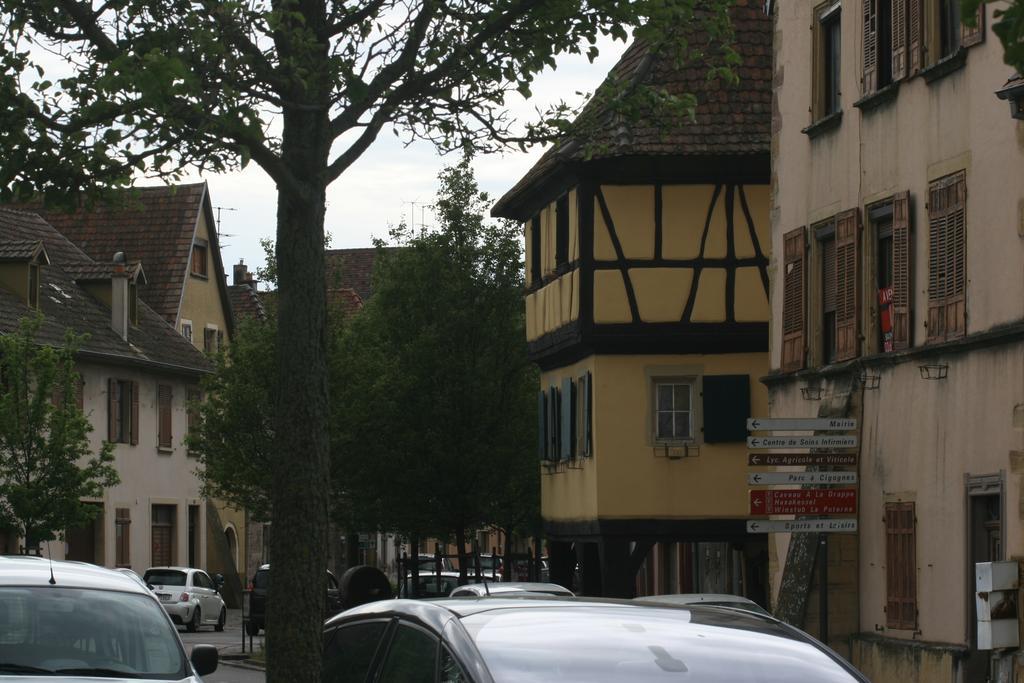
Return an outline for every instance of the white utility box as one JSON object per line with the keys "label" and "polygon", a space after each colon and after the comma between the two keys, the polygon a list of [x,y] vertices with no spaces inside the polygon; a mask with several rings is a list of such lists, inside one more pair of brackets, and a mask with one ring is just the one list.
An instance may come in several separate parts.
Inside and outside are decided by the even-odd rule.
{"label": "white utility box", "polygon": [[1017,648],[1019,644],[1017,597],[1019,582],[1019,567],[1016,561],[976,563],[976,611],[978,623],[978,650],[990,650],[1008,648]]}

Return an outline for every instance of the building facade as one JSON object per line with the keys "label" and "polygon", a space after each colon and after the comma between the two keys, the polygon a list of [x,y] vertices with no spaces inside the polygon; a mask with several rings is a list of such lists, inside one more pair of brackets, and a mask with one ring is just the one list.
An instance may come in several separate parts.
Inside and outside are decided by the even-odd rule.
{"label": "building facade", "polygon": [[[111,263],[113,252],[105,265],[92,260],[36,214],[0,209],[0,244],[34,244],[45,257],[32,260],[4,257],[0,266],[0,334],[12,332],[22,318],[40,313],[44,316],[37,340],[41,344],[61,344],[66,330],[85,335],[75,360],[80,379],[79,404],[91,425],[90,444],[95,453],[105,440],[114,444],[114,464],[121,482],[105,491],[101,499],[85,501],[101,508],[93,522],[80,528],[63,530],[63,541],[49,543],[49,556],[141,571],[153,565],[207,566],[208,554],[205,531],[206,511],[194,472],[197,463],[182,443],[191,422],[187,402],[197,390],[201,377],[212,370],[210,362],[144,302],[137,299],[137,289],[147,283],[141,262]],[[20,540],[9,535],[0,537],[0,550],[18,553]],[[19,276],[36,268],[35,278]]]}
{"label": "building facade", "polygon": [[693,591],[735,592],[765,602],[767,587],[766,538],[746,534],[745,418],[767,410],[767,392],[758,380],[767,369],[770,26],[756,3],[738,2],[732,12],[742,61],[736,87],[706,78],[705,63],[683,69],[640,41],[629,48],[609,78],[698,96],[694,119],[665,130],[643,121],[625,121],[593,104],[583,115],[601,121],[586,140],[573,139],[556,145],[495,207],[494,214],[523,221],[526,244],[526,326],[531,355],[542,371],[538,403],[543,515],[552,579],[590,595],[622,596]]}
{"label": "building facade", "polygon": [[[148,281],[139,286],[139,297],[197,349],[205,354],[215,354],[221,346],[229,343],[233,332],[233,318],[209,189],[205,183],[143,187],[123,191],[106,202],[69,211],[36,203],[22,207],[40,214],[74,244],[96,261],[104,261],[115,251],[124,251],[130,259],[145,262]],[[246,513],[217,500],[204,501],[203,530],[208,536],[209,555],[202,567],[212,574],[221,574],[227,578],[223,593],[230,607],[240,606],[242,589],[246,576]]]}
{"label": "building facade", "polygon": [[[772,3],[774,38],[771,373],[765,378],[772,417],[855,417],[859,426],[859,532],[829,539],[826,589],[816,584],[816,534],[775,535],[771,540],[772,588],[778,614],[819,634],[825,626],[829,642],[875,681],[983,681],[1010,675],[1014,652],[978,650],[974,563],[1018,557],[1022,554],[1021,450],[1024,445],[1024,219],[1024,129],[996,94],[1011,75],[990,25],[998,3],[986,4],[974,27],[962,23],[958,2],[947,0],[833,0],[821,3]],[[821,596],[828,600],[825,625],[820,622]]]}

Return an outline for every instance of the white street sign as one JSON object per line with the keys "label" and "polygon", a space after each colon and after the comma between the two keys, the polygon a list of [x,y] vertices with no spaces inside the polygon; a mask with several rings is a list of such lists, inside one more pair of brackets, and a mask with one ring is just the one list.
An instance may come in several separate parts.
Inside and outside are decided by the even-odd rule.
{"label": "white street sign", "polygon": [[804,532],[822,532],[826,533],[857,532],[857,520],[852,518],[848,519],[840,519],[812,519],[790,520],[747,520],[747,533],[781,533]]}
{"label": "white street sign", "polygon": [[814,436],[785,436],[747,437],[747,448],[756,449],[810,448],[855,448],[858,443],[857,435],[840,435],[836,436],[816,435]]}
{"label": "white street sign", "polygon": [[746,426],[748,431],[779,431],[783,430],[796,431],[851,431],[857,429],[857,420],[853,418],[755,418],[747,418]]}
{"label": "white street sign", "polygon": [[797,484],[822,485],[831,484],[853,484],[857,482],[857,472],[826,471],[824,472],[766,472],[748,474],[748,485],[774,485]]}

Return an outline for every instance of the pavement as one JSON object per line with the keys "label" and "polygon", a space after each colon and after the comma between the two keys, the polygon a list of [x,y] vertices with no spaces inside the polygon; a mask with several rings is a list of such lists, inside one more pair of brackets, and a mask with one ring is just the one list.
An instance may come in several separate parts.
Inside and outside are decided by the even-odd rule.
{"label": "pavement", "polygon": [[266,680],[263,667],[249,659],[251,651],[261,652],[263,645],[263,632],[251,639],[245,635],[245,653],[242,652],[243,638],[241,609],[229,609],[224,632],[218,632],[211,626],[203,626],[195,633],[188,633],[184,627],[178,627],[179,634],[188,654],[190,654],[192,646],[199,644],[213,645],[218,648],[220,662],[217,671],[203,678],[205,683],[262,683]]}

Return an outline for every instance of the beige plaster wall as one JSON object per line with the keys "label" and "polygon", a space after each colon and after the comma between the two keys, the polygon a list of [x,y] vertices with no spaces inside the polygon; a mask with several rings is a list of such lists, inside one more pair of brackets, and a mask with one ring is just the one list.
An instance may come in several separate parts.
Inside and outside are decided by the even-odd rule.
{"label": "beige plaster wall", "polygon": [[572,366],[544,373],[541,386],[560,385],[562,377],[576,377],[588,370],[592,373],[593,433],[594,458],[582,460],[582,469],[565,469],[542,476],[542,508],[545,519],[574,520],[608,517],[716,518],[746,516],[748,508],[746,477],[746,448],[743,442],[714,445],[699,443],[688,458],[666,459],[663,450],[654,447],[650,438],[652,401],[649,371],[674,368],[691,375],[746,374],[751,375],[751,403],[754,414],[767,414],[767,389],[756,380],[767,370],[767,354],[730,354],[722,355],[593,356]]}
{"label": "beige plaster wall", "polygon": [[[193,345],[203,351],[203,330],[210,324],[223,332],[226,343],[230,341],[227,326],[228,313],[223,307],[215,271],[212,248],[207,248],[207,277],[192,275],[190,266],[185,278],[184,293],[177,326],[180,333],[183,320],[191,320],[193,329]],[[196,238],[210,241],[210,228],[207,224],[205,212],[200,212],[200,217],[197,223]]]}
{"label": "beige plaster wall", "polygon": [[[770,272],[778,276],[783,233],[909,189],[911,194],[914,259],[912,263],[913,323],[915,344],[924,342],[927,307],[927,183],[963,168],[967,173],[967,333],[1024,317],[1024,270],[1019,266],[1024,256],[1021,225],[1024,190],[1024,123],[1010,118],[1008,104],[993,95],[1013,71],[1002,63],[1002,48],[991,30],[993,12],[1003,3],[988,3],[987,41],[968,50],[966,67],[928,85],[921,76],[901,83],[895,101],[864,113],[851,105],[860,97],[861,56],[860,3],[844,2],[842,24],[841,102],[843,114],[839,127],[813,140],[800,131],[810,122],[812,10],[815,3],[776,3],[775,132],[773,143],[772,252],[777,255]],[[772,277],[772,368],[780,366],[782,278]]]}
{"label": "beige plaster wall", "polygon": [[[154,374],[128,368],[83,363],[77,366],[84,379],[83,408],[93,429],[89,439],[94,453],[108,436],[108,378],[133,380],[139,383],[139,443],[135,445],[120,443],[114,446],[115,465],[121,480],[118,485],[106,490],[103,499],[103,565],[113,567],[115,563],[115,508],[131,509],[130,542],[131,567],[140,572],[151,566],[151,506],[156,503],[177,505],[175,562],[182,565],[187,562],[188,536],[188,505],[199,505],[198,544],[198,567],[206,568],[205,508],[199,495],[199,482],[194,474],[198,461],[188,456],[182,442],[187,429],[186,395],[189,384],[180,377]],[[157,384],[169,384],[172,388],[172,431],[174,447],[169,453],[157,449]],[[55,543],[53,558],[64,558],[64,543]]]}

